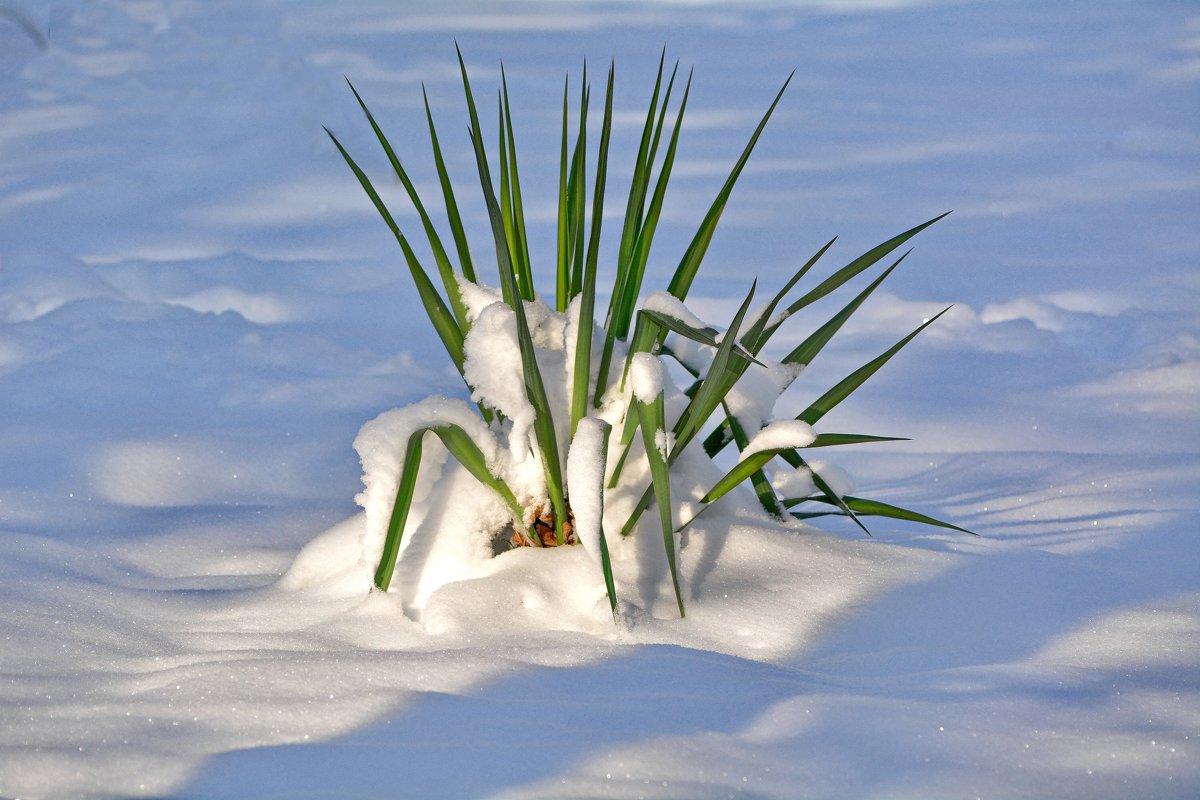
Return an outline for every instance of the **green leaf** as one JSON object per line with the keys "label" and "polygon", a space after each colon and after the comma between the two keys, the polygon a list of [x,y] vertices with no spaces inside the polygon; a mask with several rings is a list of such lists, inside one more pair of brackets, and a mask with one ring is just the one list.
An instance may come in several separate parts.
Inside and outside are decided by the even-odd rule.
{"label": "green leaf", "polygon": [[419,195],[386,136],[379,126],[365,103],[351,82],[347,78],[347,83],[382,147],[395,173],[404,187],[419,217],[433,253],[434,259],[457,323],[461,331],[465,334],[469,327],[458,284],[456,275],[438,235]]}
{"label": "green leaf", "polygon": [[661,392],[652,404],[637,400],[645,451],[651,474],[651,486],[659,511],[664,547],[669,566],[673,586],[681,619],[686,616],[678,579],[670,494],[670,481],[666,456],[660,448],[660,440],[665,439],[665,416],[663,396]]}
{"label": "green leaf", "polygon": [[379,563],[374,576],[374,584],[380,591],[387,591],[393,576],[403,534],[415,489],[422,452],[422,441],[424,430],[414,433],[408,440],[404,458],[404,466],[402,470]]}
{"label": "green leaf", "polygon": [[[512,512],[514,525],[523,531],[523,509],[506,483],[489,471],[485,458],[474,441],[460,426],[448,424],[423,427],[411,433],[407,442],[403,464],[379,564],[374,577],[375,587],[387,592],[393,575],[417,480],[421,461],[423,436],[428,432],[436,433],[453,457],[461,463],[477,480],[498,493]],[[538,537],[525,537],[534,541]]]}
{"label": "green leaf", "polygon": [[[711,327],[697,328],[678,318],[658,311],[642,308],[638,313],[650,318],[659,325],[664,328],[694,342],[714,348],[719,346],[718,336],[720,332]],[[763,366],[752,354],[739,344],[735,343],[733,347],[734,354],[750,362]]]}
{"label": "green leaf", "polygon": [[501,64],[502,92],[502,112],[501,117],[503,125],[500,136],[502,143],[507,138],[508,168],[511,192],[510,197],[513,230],[513,251],[515,255],[514,262],[517,268],[518,282],[525,300],[533,301],[535,296],[525,224],[518,166],[515,137],[512,125],[512,118],[504,68]]}
{"label": "green leaf", "polygon": [[707,213],[700,227],[685,253],[668,287],[670,293],[680,299],[685,299],[701,262],[707,250],[732,190],[763,130],[794,74],[794,71],[784,83],[766,113],[761,120]]}
{"label": "green leaf", "polygon": [[808,337],[782,360],[785,363],[807,366],[850,318],[873,292],[909,254],[911,250],[902,255],[865,289],[828,321]]}
{"label": "green leaf", "polygon": [[[734,370],[730,365],[733,348],[741,323],[754,296],[754,284],[736,313],[698,390],[676,422],[673,432],[675,439],[674,446],[668,456],[668,465],[675,461],[723,399],[733,384],[729,381]],[[636,505],[622,528],[621,535],[626,537],[649,505],[650,495],[648,490]],[[622,441],[626,449],[621,456],[623,462],[627,454],[628,445]],[[626,431],[631,430],[627,422]],[[657,325],[651,321],[648,325]]]}
{"label": "green leaf", "polygon": [[583,70],[577,141],[572,158],[572,166],[568,184],[568,198],[570,253],[571,263],[568,302],[582,290],[585,249],[584,229],[586,198],[586,141],[587,119],[590,97],[590,86],[587,81],[586,61]]}
{"label": "green leaf", "polygon": [[754,473],[759,471],[773,458],[779,453],[788,448],[773,449],[760,451],[744,457],[713,486],[699,501],[704,504],[709,504],[722,497],[738,485],[751,477]]}
{"label": "green leaf", "polygon": [[[847,507],[857,514],[865,516],[877,516],[920,523],[932,526],[954,530],[972,535],[979,536],[975,532],[928,516],[908,509],[873,500],[845,495],[843,499]],[[785,500],[784,504],[790,507],[809,500],[828,504],[827,498],[804,498],[793,500]],[[820,516],[820,512],[804,516]],[[793,514],[799,518],[804,518],[799,515]]]}
{"label": "green leaf", "polygon": [[460,269],[463,276],[473,283],[477,282],[472,259],[453,189],[444,161],[424,85],[422,83],[422,91],[435,164],[441,187],[448,220],[450,225],[460,263]]}
{"label": "green leaf", "polygon": [[[691,74],[685,88],[669,143],[650,204],[634,240],[629,265],[617,276],[605,325],[606,335],[598,375],[595,404],[598,408],[603,394],[607,387],[612,357],[616,339],[625,340],[635,313],[650,249],[660,216],[666,190],[672,170],[679,136],[690,90]],[[667,101],[665,99],[655,135],[656,143],[663,123]],[[667,92],[668,100],[675,77],[674,71]]]}
{"label": "green leaf", "polygon": [[[766,475],[761,469],[750,471],[749,478],[760,504],[766,512],[781,519],[784,515],[784,510],[779,503],[774,489]],[[736,417],[729,410],[727,403],[722,402],[726,415],[726,420],[729,424],[739,451],[745,451],[749,443],[749,437]]]}
{"label": "green leaf", "polygon": [[723,400],[736,381],[738,374],[733,364],[734,348],[742,322],[754,296],[756,280],[735,315],[721,342],[697,393],[681,415],[675,426],[676,441],[672,453],[673,459],[691,441],[712,413]]}
{"label": "green leaf", "polygon": [[920,232],[945,217],[952,212],[946,212],[934,218],[888,240],[855,259],[827,278],[814,289],[790,305],[787,310],[790,315],[832,292],[877,262]]}
{"label": "green leaf", "polygon": [[575,352],[571,405],[570,430],[573,435],[579,420],[586,415],[589,398],[589,382],[591,374],[591,355],[597,272],[606,183],[608,154],[612,117],[615,64],[609,70],[601,136],[597,158],[591,224],[580,302],[580,313]]}
{"label": "green leaf", "polygon": [[870,443],[896,441],[910,441],[903,437],[888,437],[856,434],[834,433],[820,433],[813,442],[808,445],[808,449],[823,447],[840,446],[864,443]]}
{"label": "green leaf", "polygon": [[838,495],[820,475],[817,471],[813,470],[795,449],[781,451],[777,454],[792,466],[798,469],[806,469],[810,473],[812,481],[827,502],[840,508],[844,515],[848,516],[862,531],[871,537],[870,532],[853,511],[846,503],[842,497]]}
{"label": "green leaf", "polygon": [[795,285],[816,263],[836,241],[836,236],[825,245],[816,253],[798,270],[772,299],[758,316],[742,338],[745,342],[748,349],[755,354],[759,353],[782,322],[772,320],[776,308],[786,295]]}
{"label": "green leaf", "polygon": [[556,310],[561,313],[566,311],[569,303],[570,275],[569,255],[570,251],[568,232],[568,102],[569,76],[564,79],[559,182],[559,195],[557,225],[556,294]]}
{"label": "green leaf", "polygon": [[618,252],[615,286],[619,286],[623,279],[625,270],[629,262],[633,242],[640,227],[649,180],[648,176],[653,159],[650,149],[654,131],[654,120],[662,83],[666,49],[665,45],[661,52],[656,78],[650,103],[647,112],[634,165],[630,189],[627,199],[621,239]]}
{"label": "green leaf", "polygon": [[466,69],[460,51],[459,59],[471,123],[471,138],[475,153],[480,181],[492,228],[503,292],[515,316],[518,342],[521,353],[525,393],[535,412],[534,429],[542,459],[548,494],[555,518],[555,531],[558,544],[564,543],[563,524],[567,518],[561,462],[553,418],[536,359],[536,354],[522,301],[517,288],[502,216],[492,183],[482,140],[482,135]]}
{"label": "green leaf", "polygon": [[454,317],[425,272],[393,218],[367,176],[351,157],[331,131],[326,127],[326,132],[351,170],[400,245],[424,308],[444,346],[461,375],[464,358],[463,347],[463,333]]}
{"label": "green leaf", "polygon": [[925,322],[882,354],[853,372],[815,401],[803,412],[797,418],[812,425],[852,393],[918,334],[948,311],[948,307]]}

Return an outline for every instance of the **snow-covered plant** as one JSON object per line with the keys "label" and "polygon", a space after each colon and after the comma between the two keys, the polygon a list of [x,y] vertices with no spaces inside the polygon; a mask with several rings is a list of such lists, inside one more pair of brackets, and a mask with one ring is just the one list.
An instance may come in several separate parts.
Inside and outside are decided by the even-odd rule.
{"label": "snow-covered plant", "polygon": [[[693,518],[741,483],[749,480],[765,512],[782,518],[842,514],[864,528],[859,516],[878,515],[964,530],[916,512],[849,494],[836,468],[825,468],[807,454],[818,448],[897,440],[893,437],[815,431],[813,427],[937,317],[932,318],[815,399],[792,418],[774,420],[774,402],[908,253],[899,256],[855,297],[778,362],[763,356],[764,347],[784,322],[873,266],[941,217],[922,223],[856,257],[791,303],[784,300],[833,244],[830,240],[763,306],[750,314],[754,286],[724,331],[699,320],[684,304],[734,185],[791,78],[784,82],[700,223],[665,291],[650,294],[639,307],[645,270],[672,170],[691,83],[689,76],[670,122],[667,111],[676,88],[677,64],[663,86],[664,60],[660,62],[632,172],[618,251],[610,256],[612,288],[601,324],[596,324],[597,281],[613,106],[613,68],[608,74],[589,210],[585,173],[589,87],[585,70],[573,142],[568,83],[564,84],[553,309],[535,291],[509,97],[503,70],[499,96],[498,187],[462,54],[458,55],[478,176],[490,223],[500,287],[489,287],[478,278],[426,96],[426,117],[455,255],[451,256],[401,161],[357,91],[350,87],[419,217],[444,291],[439,291],[368,177],[330,131],[330,137],[399,243],[424,309],[477,405],[434,397],[406,410],[401,437],[385,442],[404,456],[373,479],[368,463],[368,494],[385,494],[392,514],[369,544],[379,556],[374,586],[388,590],[404,540],[418,527],[410,517],[426,434],[433,433],[466,471],[503,501],[508,523],[496,533],[506,546],[553,546],[580,542],[597,556],[614,613],[617,601],[604,525],[605,501],[624,493],[620,537],[633,535],[644,511],[654,502],[680,616],[685,612],[676,566],[676,537]],[[689,520],[675,518],[677,466],[702,458],[719,480],[688,495]],[[729,471],[713,471],[712,460],[732,443],[741,457]],[[692,383],[681,393],[663,368],[668,358]]]}

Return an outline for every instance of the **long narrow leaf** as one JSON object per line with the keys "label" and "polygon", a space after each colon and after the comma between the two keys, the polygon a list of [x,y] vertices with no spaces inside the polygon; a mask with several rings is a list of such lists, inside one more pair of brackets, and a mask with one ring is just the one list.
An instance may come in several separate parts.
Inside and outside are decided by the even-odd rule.
{"label": "long narrow leaf", "polygon": [[[504,115],[502,102],[499,106],[498,166],[499,184],[498,200],[504,232],[504,241],[515,278],[516,292],[513,296],[504,293],[504,301],[511,306],[517,298],[525,299],[525,291],[520,270],[520,258],[516,248],[516,237],[513,224],[511,192],[509,184],[509,162],[507,152],[507,141],[504,131]],[[507,292],[507,284],[502,281],[502,291]]]}
{"label": "long narrow leaf", "polygon": [[[403,465],[379,563],[374,578],[375,586],[384,592],[388,589],[394,572],[418,476],[425,433],[432,432],[439,437],[449,452],[476,479],[499,494],[512,513],[514,526],[523,531],[523,509],[506,483],[491,473],[487,466],[486,460],[476,444],[461,427],[451,424],[422,427],[411,433],[406,445]],[[534,541],[538,537],[525,537]]]}
{"label": "long narrow leaf", "polygon": [[[641,288],[650,250],[660,218],[665,196],[671,177],[684,115],[687,107],[692,79],[690,71],[677,112],[670,139],[648,208],[633,244],[629,265],[620,288],[621,302],[616,309],[618,313],[614,321],[614,332],[617,338],[624,340],[628,334],[637,300]],[[664,120],[661,116],[655,135],[657,141]]]}
{"label": "long narrow leaf", "polygon": [[587,80],[586,61],[583,68],[578,129],[576,143],[572,159],[572,168],[568,183],[570,216],[571,258],[570,286],[568,300],[578,294],[582,289],[585,242],[584,236],[586,195],[586,164],[587,118],[590,96],[590,86]]}
{"label": "long narrow leaf", "polygon": [[[820,433],[813,442],[808,445],[806,449],[852,445],[856,444],[901,441],[910,441],[904,437],[892,437],[858,434],[836,433]],[[705,438],[703,446],[708,457],[713,458],[734,440],[730,427],[728,418]]]}
{"label": "long narrow leaf", "polygon": [[680,417],[675,426],[676,441],[671,456],[676,457],[698,432],[727,394],[732,385],[729,379],[733,368],[734,348],[742,322],[753,299],[757,282],[755,281],[731,322],[695,397]]}
{"label": "long narrow leaf", "polygon": [[557,221],[556,296],[556,310],[561,313],[567,310],[569,299],[570,268],[569,264],[568,213],[568,104],[569,77],[564,78],[559,182],[559,196]]}
{"label": "long narrow leaf", "polygon": [[762,132],[793,76],[794,71],[784,83],[754,132],[706,215],[700,227],[685,253],[668,287],[668,291],[679,299],[685,299],[701,262],[707,250],[733,188]]}
{"label": "long narrow leaf", "polygon": [[815,288],[787,307],[788,314],[792,314],[834,291],[848,281],[873,265],[917,234],[947,216],[950,212],[946,212],[896,236],[877,246],[852,261],[827,278]]}
{"label": "long narrow leaf", "polygon": [[[760,504],[766,512],[778,518],[782,518],[785,513],[769,480],[761,468],[749,471],[748,476]],[[728,404],[722,402],[726,415],[726,420],[730,426],[739,451],[745,452],[749,443],[749,436],[740,423],[736,416],[730,412]]]}
{"label": "long narrow leaf", "polygon": [[591,225],[580,300],[580,313],[575,352],[571,406],[570,428],[572,436],[579,421],[587,412],[589,397],[589,381],[591,373],[591,355],[597,272],[607,173],[608,153],[612,118],[615,65],[611,65],[608,77],[603,122],[597,160],[592,209]]}
{"label": "long narrow leaf", "polygon": [[913,331],[882,354],[853,372],[825,393],[796,418],[813,425],[860,386],[909,342],[922,331],[950,309],[948,307],[924,322]]}
{"label": "long narrow leaf", "polygon": [[326,132],[351,170],[402,248],[411,275],[413,279],[423,306],[444,346],[459,372],[462,373],[464,359],[462,330],[417,259],[403,234],[367,176],[352,158],[331,131],[326,127]]}
{"label": "long narrow leaf", "polygon": [[651,474],[653,494],[659,510],[665,552],[668,562],[671,577],[681,619],[686,616],[678,578],[670,493],[670,484],[666,454],[660,449],[662,441],[665,437],[664,420],[665,414],[663,397],[661,392],[653,403],[637,402],[646,454]]}
{"label": "long narrow leaf", "polygon": [[618,252],[615,285],[619,285],[623,278],[623,273],[627,266],[634,239],[641,224],[651,159],[649,155],[650,144],[653,136],[653,124],[662,82],[666,48],[664,47],[661,53],[652,95],[643,128],[635,161],[629,194],[627,200],[621,239]]}
{"label": "long narrow leaf", "polygon": [[502,64],[501,69],[502,91],[502,100],[504,128],[501,133],[501,138],[507,138],[508,166],[509,168],[514,239],[515,262],[524,299],[533,302],[535,296],[525,224],[515,138],[505,73]]}
{"label": "long narrow leaf", "polygon": [[424,429],[413,434],[408,440],[404,458],[404,467],[401,473],[380,559],[374,577],[374,584],[380,591],[387,591],[391,582],[413,497],[422,453],[422,441]]}
{"label": "long narrow leaf", "polygon": [[464,335],[468,328],[465,308],[462,302],[456,274],[451,264],[437,232],[416,189],[390,143],[365,103],[351,82],[347,78],[347,83],[383,149],[395,173],[404,187],[419,217],[433,253],[435,262],[456,320]]}
{"label": "long narrow leaf", "polygon": [[[670,140],[648,209],[635,238],[628,267],[616,279],[605,326],[606,335],[598,373],[595,405],[599,407],[603,393],[607,389],[615,340],[626,340],[633,319],[642,284],[650,249],[660,216],[667,186],[670,179],[683,118],[690,92],[691,78],[689,74]],[[660,133],[664,118],[661,113],[654,141],[656,142]],[[667,92],[668,98],[675,78],[674,71]],[[666,112],[666,99],[661,112]]]}
{"label": "long narrow leaf", "polygon": [[[728,391],[731,372],[733,368],[730,363],[739,328],[754,295],[755,283],[736,313],[698,390],[676,422],[673,430],[674,444],[668,456],[668,465],[672,464],[696,435]],[[621,536],[627,536],[649,505],[650,495],[648,490],[639,501],[622,527]],[[647,326],[657,326],[651,320]],[[627,452],[621,456],[624,461]]]}
{"label": "long narrow leaf", "polygon": [[869,536],[872,535],[854,512],[845,502],[820,475],[817,471],[813,470],[795,449],[781,451],[777,454],[792,466],[798,469],[806,469],[810,473],[812,481],[827,502],[840,508],[843,514],[847,516],[862,530]]}
{"label": "long narrow leaf", "polygon": [[553,418],[536,359],[536,355],[523,304],[518,293],[502,216],[491,179],[478,118],[465,65],[460,52],[459,59],[471,123],[471,138],[475,152],[480,181],[495,241],[500,278],[505,295],[512,298],[511,304],[516,322],[518,342],[522,359],[523,377],[525,392],[535,412],[534,429],[541,455],[548,493],[555,519],[555,533],[558,544],[564,544],[563,524],[567,519],[562,468]]}
{"label": "long narrow leaf", "polygon": [[[719,347],[719,331],[713,328],[697,328],[678,318],[655,310],[647,309],[642,309],[637,313],[647,316],[664,328],[694,342],[714,348]],[[763,366],[752,354],[739,344],[735,343],[733,347],[734,354],[750,362]]]}
{"label": "long narrow leaf", "polygon": [[[906,257],[906,252],[862,292],[821,327],[807,338],[783,359],[782,363],[807,366],[812,360],[870,295]],[[811,259],[788,283],[759,316],[743,339],[754,353],[761,348],[778,327],[778,323],[766,323],[769,317],[782,297],[832,244],[833,239]],[[733,438],[728,418],[720,424],[706,439],[704,445],[706,453],[711,457],[716,456]]]}
{"label": "long narrow leaf", "polygon": [[715,501],[749,478],[753,474],[759,471],[773,458],[780,452],[786,448],[759,451],[745,457],[722,477],[701,499],[701,503],[708,504]]}
{"label": "long narrow leaf", "polygon": [[451,229],[459,259],[459,265],[462,275],[472,283],[476,282],[474,267],[461,217],[440,146],[424,85],[422,83],[422,90],[433,154],[445,205],[447,217]]}
{"label": "long narrow leaf", "polygon": [[903,254],[850,302],[829,320],[783,358],[783,363],[808,366],[824,347],[875,290],[909,254],[911,250]]}
{"label": "long narrow leaf", "polygon": [[765,307],[743,337],[748,349],[755,354],[759,353],[779,326],[780,322],[773,319],[776,307],[803,276],[807,274],[822,256],[831,248],[838,237],[834,237],[814,254],[785,284]]}
{"label": "long narrow leaf", "polygon": [[892,437],[856,434],[834,433],[819,433],[813,442],[808,445],[808,449],[823,447],[841,446],[865,443],[872,443],[898,441],[911,441],[903,437]]}
{"label": "long narrow leaf", "polygon": [[[851,496],[846,496],[842,498],[848,508],[857,514],[864,516],[877,516],[920,523],[932,526],[945,528],[977,536],[977,533],[950,523],[907,509],[878,501]],[[824,503],[830,502],[823,497],[784,500],[784,504],[791,507],[808,500]],[[819,512],[804,516],[818,516]],[[798,514],[794,514],[799,518],[804,518]]]}

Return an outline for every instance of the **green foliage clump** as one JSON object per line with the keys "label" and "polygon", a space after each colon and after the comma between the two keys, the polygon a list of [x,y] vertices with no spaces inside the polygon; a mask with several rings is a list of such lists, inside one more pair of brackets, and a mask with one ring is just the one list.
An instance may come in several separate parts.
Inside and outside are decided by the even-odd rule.
{"label": "green foliage clump", "polygon": [[[391,581],[412,501],[424,435],[431,431],[474,477],[501,496],[511,510],[515,541],[534,546],[569,543],[572,514],[563,460],[583,419],[596,419],[603,440],[595,457],[617,456],[607,478],[610,491],[622,483],[625,463],[640,427],[650,480],[619,532],[630,536],[644,511],[655,502],[680,615],[685,613],[676,567],[675,538],[682,526],[672,516],[672,469],[686,448],[698,448],[711,460],[733,443],[743,457],[698,500],[702,510],[745,481],[750,481],[762,507],[771,514],[806,519],[827,514],[843,514],[867,531],[859,517],[877,515],[960,530],[964,529],[897,506],[840,493],[808,465],[806,449],[897,440],[893,437],[828,432],[814,433],[806,446],[749,446],[759,430],[746,430],[729,406],[730,393],[749,368],[761,366],[760,353],[785,321],[888,257],[944,214],[894,236],[839,268],[795,300],[785,300],[834,243],[823,245],[757,313],[749,315],[753,286],[723,333],[661,303],[639,308],[647,262],[670,180],[691,85],[689,74],[672,115],[667,112],[677,89],[678,65],[666,77],[661,59],[633,166],[607,309],[600,324],[587,324],[595,319],[599,255],[613,110],[613,68],[609,69],[589,208],[586,169],[589,90],[585,68],[574,134],[572,138],[569,81],[564,85],[553,308],[576,338],[564,357],[570,392],[564,407],[552,407],[528,314],[537,301],[507,84],[502,72],[498,125],[499,157],[495,173],[485,150],[483,132],[465,63],[458,53],[477,174],[487,210],[499,279],[498,301],[510,308],[520,355],[520,374],[513,375],[533,411],[531,446],[543,469],[548,512],[539,508],[542,526],[554,532],[545,538],[532,530],[538,513],[520,505],[504,474],[494,474],[470,435],[449,421],[411,433],[374,585],[385,591]],[[426,117],[454,254],[446,247],[407,171],[357,91],[350,87],[418,215],[442,285],[439,291],[369,178],[332,133],[328,134],[398,242],[424,308],[455,367],[467,381],[466,355],[474,321],[464,293],[469,284],[494,293],[479,281],[427,98]],[[790,80],[789,76],[758,124],[681,257],[665,292],[680,303],[685,300],[738,178]],[[908,253],[904,252],[833,316],[815,329],[779,362],[792,377],[809,364]],[[681,413],[669,420],[659,377],[655,396],[644,396],[631,388],[630,366],[639,359],[653,371],[669,356],[692,375]],[[807,426],[815,425],[937,317],[932,318],[811,402],[793,418]],[[796,497],[780,496],[763,471],[776,458],[809,474],[812,491]],[[502,410],[480,399],[477,410],[499,438],[511,434],[513,423]],[[668,347],[669,334],[694,344],[707,359],[682,359]],[[603,531],[598,539],[610,604],[616,610],[616,594]],[[613,442],[605,415],[619,429]]]}

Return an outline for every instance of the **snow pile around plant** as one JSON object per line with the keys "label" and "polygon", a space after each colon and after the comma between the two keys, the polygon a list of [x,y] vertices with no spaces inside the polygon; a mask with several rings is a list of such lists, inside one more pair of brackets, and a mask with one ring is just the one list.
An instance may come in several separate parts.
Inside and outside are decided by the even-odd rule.
{"label": "snow pile around plant", "polygon": [[[473,4],[281,3],[62,0],[0,4],[0,796],[8,798],[481,797],[1041,798],[1190,800],[1200,795],[1200,460],[1200,249],[1197,237],[1197,12],[1187,4],[907,3],[674,4],[530,3],[492,14]],[[662,43],[706,80],[687,112],[700,136],[683,139],[659,235],[684,243],[778,79],[807,56],[733,195],[689,304],[698,318],[729,321],[750,273],[779,286],[827,235],[864,249],[917,212],[956,209],[788,391],[827,387],[952,300],[957,305],[829,419],[829,430],[912,436],[912,441],[839,449],[836,457],[872,497],[936,513],[984,534],[980,538],[868,520],[874,540],[840,521],[777,526],[728,497],[690,526],[680,557],[688,619],[676,620],[656,529],[638,532],[616,553],[622,617],[610,622],[588,545],[465,561],[446,540],[437,556],[463,575],[439,574],[415,622],[403,580],[390,593],[367,592],[360,467],[349,445],[365,420],[431,393],[469,399],[420,313],[398,252],[320,128],[326,123],[365,151],[376,145],[341,77],[348,74],[386,123],[421,120],[424,77],[454,179],[473,174],[474,160],[448,108],[462,106],[453,37],[476,75],[506,62],[514,106],[543,108],[542,78],[615,56],[618,86],[612,165],[630,162],[649,89],[622,91],[654,69]],[[518,128],[532,244],[554,239],[552,207],[535,214],[540,155],[557,158],[556,123]],[[430,470],[424,517],[457,513],[435,479],[458,478],[446,463]],[[809,493],[811,475],[775,475],[781,493]],[[486,212],[461,195],[470,230],[486,231]],[[395,141],[404,160],[423,151],[420,132]],[[412,158],[413,180],[436,188],[433,166]],[[28,18],[50,45],[43,51],[8,12]],[[382,157],[367,167],[383,187],[390,173]],[[673,341],[679,358],[703,357],[702,349]],[[652,253],[648,278],[675,266]],[[595,486],[595,450],[580,462]],[[808,461],[831,486],[836,468]]]}
{"label": "snow pile around plant", "polygon": [[[639,352],[631,357],[626,391],[615,385],[594,417],[583,418],[566,454],[566,478],[581,548],[521,549],[496,555],[496,543],[506,542],[515,520],[498,494],[475,479],[427,429],[455,424],[478,446],[489,471],[508,485],[526,511],[525,525],[549,502],[533,429],[534,410],[524,392],[515,316],[494,289],[465,283],[462,292],[473,326],[465,338],[466,374],[476,400],[504,414],[489,424],[468,402],[437,396],[380,415],[364,425],[353,443],[362,463],[364,490],[356,497],[364,513],[353,522],[335,527],[301,552],[279,587],[350,598],[369,592],[391,518],[410,436],[424,435],[418,478],[390,589],[405,613],[431,634],[517,627],[529,630],[574,630],[618,640],[659,640],[652,621],[676,616],[675,603],[663,603],[670,590],[669,566],[661,546],[657,515],[645,515],[628,538],[617,533],[650,481],[638,438],[615,487],[606,489],[622,447],[613,435],[605,449],[603,429],[621,424],[621,412],[630,402],[653,403],[661,394],[669,414],[658,444],[664,458],[670,449],[669,429],[688,401],[668,375],[661,357]],[[828,614],[842,608],[846,598],[842,591],[806,598],[800,627],[779,628],[776,608],[761,603],[762,588],[786,579],[779,566],[795,558],[780,553],[768,575],[747,552],[810,547],[814,529],[753,512],[754,498],[745,488],[719,502],[704,524],[690,525],[679,539],[691,616],[720,620],[724,616],[707,607],[712,586],[722,586],[720,606],[728,606],[730,595],[744,595],[754,609],[740,624],[732,651],[747,647],[769,659],[787,652]],[[564,409],[573,361],[564,357],[578,322],[578,307],[559,314],[538,301],[525,303],[540,370]],[[672,468],[673,520],[693,519],[702,507],[698,502],[723,474],[696,443],[678,458]],[[808,423],[788,419],[766,422],[743,453],[811,445],[816,436]],[[620,618],[615,628],[602,575],[599,538],[602,534],[613,559]],[[779,485],[816,491],[808,468],[766,467]],[[718,650],[729,650],[728,631],[691,624],[685,638]],[[650,304],[699,328],[708,326],[682,303],[659,298]],[[849,492],[850,482],[838,468],[817,461],[814,467],[841,493]],[[705,370],[716,350],[702,344],[689,355],[693,364]],[[740,383],[759,384],[771,368],[752,364]],[[564,443],[570,432],[556,419]],[[673,336],[668,349],[680,347]]]}

